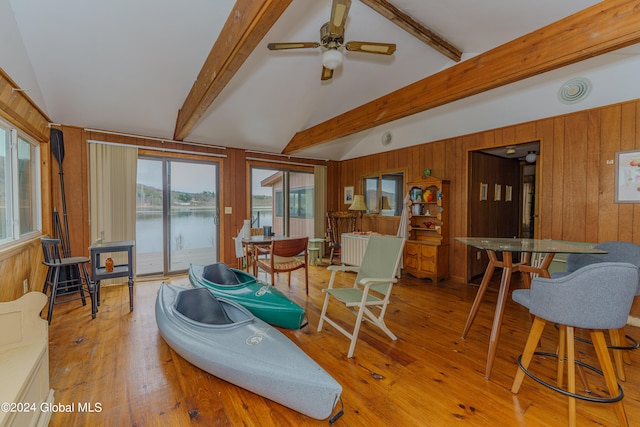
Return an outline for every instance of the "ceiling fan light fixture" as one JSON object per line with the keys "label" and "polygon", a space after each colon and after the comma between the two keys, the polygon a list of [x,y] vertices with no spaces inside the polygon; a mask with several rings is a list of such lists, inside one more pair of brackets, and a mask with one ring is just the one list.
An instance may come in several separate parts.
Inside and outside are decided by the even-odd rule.
{"label": "ceiling fan light fixture", "polygon": [[335,49],[330,49],[323,53],[322,62],[323,66],[329,69],[334,70],[342,64],[343,60],[343,55],[339,50]]}

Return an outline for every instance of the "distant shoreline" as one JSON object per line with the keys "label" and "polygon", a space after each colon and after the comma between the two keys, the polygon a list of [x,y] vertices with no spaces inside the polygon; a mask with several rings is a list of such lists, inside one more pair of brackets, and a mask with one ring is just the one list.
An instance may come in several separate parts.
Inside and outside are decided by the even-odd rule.
{"label": "distant shoreline", "polygon": [[[170,208],[174,211],[215,211],[216,208],[211,206],[175,206],[175,205]],[[163,210],[161,206],[151,206],[139,207],[139,205],[136,209],[136,214],[143,213],[162,213]],[[255,211],[271,211],[273,206],[269,205],[270,206],[257,206],[252,209]]]}

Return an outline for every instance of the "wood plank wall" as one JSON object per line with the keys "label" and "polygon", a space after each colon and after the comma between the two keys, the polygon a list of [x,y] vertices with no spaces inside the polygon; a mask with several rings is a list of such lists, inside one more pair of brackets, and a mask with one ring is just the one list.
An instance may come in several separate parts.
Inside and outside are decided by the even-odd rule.
{"label": "wood plank wall", "polygon": [[[467,249],[454,241],[453,237],[466,235],[468,230],[468,151],[540,140],[541,152],[539,157],[536,237],[595,242],[610,240],[624,240],[640,243],[640,205],[613,203],[614,165],[606,162],[614,159],[617,151],[640,149],[640,99],[590,110],[519,124],[340,162],[315,162],[328,165],[328,209],[346,209],[343,199],[343,187],[353,185],[360,189],[363,175],[387,171],[405,170],[408,180],[418,177],[425,168],[430,168],[434,176],[451,180],[450,273],[453,280],[466,281]],[[73,253],[85,254],[90,242],[88,227],[88,189],[86,139],[94,139],[170,148],[171,143],[87,132],[77,127],[63,126],[65,141],[65,185]],[[223,262],[234,263],[235,259],[231,237],[236,234],[248,212],[247,194],[237,188],[248,188],[245,150],[228,149],[223,151],[228,156],[222,162],[222,206],[232,206],[233,214],[224,216],[221,230]],[[4,277],[0,289],[0,300],[11,300],[22,293],[22,280],[29,277],[31,289],[38,289],[41,273],[39,248],[27,241],[22,247],[23,252],[12,250],[0,255],[0,272],[13,271]],[[45,233],[50,233],[51,225],[48,213],[59,198],[58,170],[45,142],[43,146],[43,217]],[[364,227],[384,233],[395,234],[399,222],[396,218],[365,216]],[[280,156],[252,155],[266,160],[282,160]],[[38,117],[33,126],[40,126],[44,117]],[[208,152],[216,150],[200,148]]]}
{"label": "wood plank wall", "polygon": [[[43,211],[51,212],[51,190],[49,177],[50,161],[48,138],[49,131],[48,124],[50,120],[26,94],[9,77],[0,67],[0,116],[41,143],[41,157],[42,183],[41,181]],[[28,290],[41,290],[46,272],[42,264],[42,251],[39,240],[39,235],[8,248],[0,250],[0,301],[9,301],[19,298],[23,293],[23,281],[28,280]],[[43,217],[43,230],[51,230],[51,222]]]}
{"label": "wood plank wall", "polygon": [[[222,219],[220,232],[221,252],[221,261],[232,265],[236,265],[235,248],[232,238],[236,236],[249,214],[249,175],[247,157],[260,158],[266,165],[270,164],[281,168],[286,166],[279,162],[285,161],[324,165],[328,166],[329,188],[335,188],[335,183],[337,162],[326,162],[322,160],[302,159],[257,153],[246,153],[245,150],[232,148],[220,149],[169,142],[162,142],[154,139],[117,135],[107,132],[89,131],[73,126],[62,126],[65,145],[65,159],[63,166],[65,177],[65,191],[69,213],[68,217],[71,232],[72,254],[88,253],[87,249],[90,244],[88,171],[86,166],[88,162],[87,140],[92,140],[174,150],[184,150],[197,153],[225,155],[225,158],[215,158],[193,154],[163,153],[156,150],[139,149],[141,154],[153,156],[166,156],[174,158],[195,159],[210,161],[219,161],[220,169],[220,190]],[[54,200],[59,200],[58,168],[54,166],[51,176],[54,189]],[[68,162],[76,166],[75,175],[67,179],[67,158],[73,159]],[[224,206],[232,207],[232,214],[224,214]],[[69,208],[70,202],[74,206]]]}
{"label": "wood plank wall", "polygon": [[[469,151],[498,146],[505,146],[539,140],[541,149],[538,160],[536,214],[536,237],[591,242],[600,242],[610,240],[624,240],[640,244],[640,204],[614,204],[614,177],[615,165],[607,162],[615,159],[616,151],[640,149],[640,100],[636,100],[604,107],[485,131],[340,162],[341,176],[340,186],[355,185],[357,194],[363,176],[380,171],[405,169],[409,180],[418,177],[425,168],[431,168],[432,175],[451,180],[450,214],[450,276],[455,281],[467,281],[467,248],[452,238],[468,235]],[[384,229],[377,228],[382,218],[366,215],[364,220],[371,230],[385,232],[397,230],[398,218],[391,224],[385,219]]]}

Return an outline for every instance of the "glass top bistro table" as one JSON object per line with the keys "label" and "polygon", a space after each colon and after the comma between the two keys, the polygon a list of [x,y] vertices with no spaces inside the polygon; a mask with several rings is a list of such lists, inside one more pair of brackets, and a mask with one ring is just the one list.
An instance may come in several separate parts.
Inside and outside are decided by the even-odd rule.
{"label": "glass top bistro table", "polygon": [[[489,379],[494,361],[507,297],[512,273],[519,271],[523,273],[523,280],[526,288],[530,288],[531,274],[537,274],[543,277],[550,278],[548,269],[556,253],[586,253],[595,254],[608,252],[594,248],[594,244],[542,239],[495,238],[481,237],[457,237],[456,240],[464,244],[485,250],[489,258],[489,262],[466,322],[462,335],[463,340],[466,337],[477,314],[481,302],[496,267],[503,269],[490,338],[485,373],[485,379]],[[531,253],[545,254],[539,266],[531,265]],[[514,253],[522,254],[520,261],[516,263],[512,262]],[[497,253],[502,253],[502,260],[499,262]]]}

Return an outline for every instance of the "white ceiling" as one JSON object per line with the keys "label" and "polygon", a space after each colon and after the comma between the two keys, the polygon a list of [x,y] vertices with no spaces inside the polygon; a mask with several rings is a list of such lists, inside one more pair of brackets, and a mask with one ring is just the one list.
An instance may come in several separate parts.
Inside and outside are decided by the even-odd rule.
{"label": "white ceiling", "polygon": [[[177,115],[233,5],[233,0],[120,0],[98,1],[76,0],[0,0],[0,65],[56,123],[172,139]],[[344,39],[397,43],[398,49],[392,57],[346,52],[344,64],[330,81],[320,82],[322,50],[268,51],[266,43],[280,41],[319,41],[319,27],[329,19],[331,0],[294,0],[223,91],[185,141],[280,153],[295,133],[456,64],[356,0],[352,2]],[[341,160],[422,143],[640,97],[640,86],[635,82],[640,74],[640,48],[634,46],[393,122],[301,152],[299,155]],[[598,2],[593,0],[560,1],[556,0],[391,0],[392,4],[463,50],[463,61]],[[578,75],[591,79],[594,89],[586,100],[570,107],[557,101],[556,93],[563,82]],[[379,141],[384,131],[392,132],[393,142],[385,147]]]}

